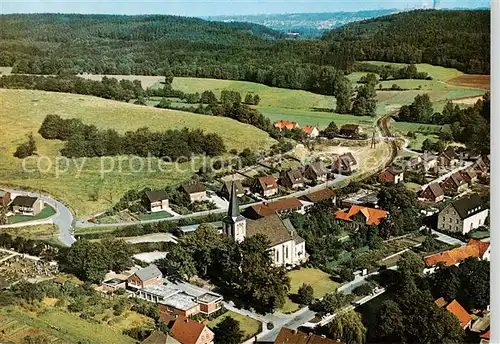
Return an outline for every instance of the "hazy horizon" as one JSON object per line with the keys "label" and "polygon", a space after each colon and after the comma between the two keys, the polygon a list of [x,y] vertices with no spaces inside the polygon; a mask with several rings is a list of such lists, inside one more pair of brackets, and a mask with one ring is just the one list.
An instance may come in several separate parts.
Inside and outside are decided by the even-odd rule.
{"label": "hazy horizon", "polygon": [[[111,0],[98,2],[94,1],[78,1],[74,0],[60,1],[35,0],[25,1],[4,1],[0,3],[1,14],[22,13],[68,13],[91,14],[124,14],[129,15],[152,14],[166,14],[197,17],[279,14],[305,13],[342,12],[353,12],[365,10],[426,8],[432,8],[432,0],[390,0],[372,1],[368,0],[336,1],[318,1],[312,0],[292,1],[280,0],[270,1],[248,0],[213,0],[157,1],[147,0],[125,1]],[[477,8],[490,7],[490,2],[485,0],[440,0],[440,8]]]}

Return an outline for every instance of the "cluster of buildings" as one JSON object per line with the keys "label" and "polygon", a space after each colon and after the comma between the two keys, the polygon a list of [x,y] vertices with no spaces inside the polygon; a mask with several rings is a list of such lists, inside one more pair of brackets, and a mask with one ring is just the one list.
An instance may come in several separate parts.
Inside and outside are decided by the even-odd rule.
{"label": "cluster of buildings", "polygon": [[[279,129],[281,131],[292,130],[296,130],[300,129],[303,135],[310,138],[316,138],[321,134],[318,128],[314,126],[305,126],[301,129],[298,123],[293,121],[283,120],[279,120],[274,123],[274,127]],[[355,124],[346,124],[341,126],[339,130],[339,137],[343,138],[356,139],[360,137],[362,133],[362,130],[360,126]]]}
{"label": "cluster of buildings", "polygon": [[160,332],[154,333],[142,343],[158,343],[158,340],[165,340],[161,343],[198,344],[213,344],[214,334],[206,325],[189,318],[197,314],[210,315],[221,310],[223,299],[221,295],[210,291],[194,290],[184,290],[180,286],[165,279],[156,265],[152,264],[144,268],[138,270],[124,278],[117,277],[104,281],[98,289],[102,292],[114,292],[119,289],[124,289],[138,298],[157,304],[160,312],[160,320],[168,325],[170,329],[169,335]]}
{"label": "cluster of buildings", "polygon": [[36,216],[44,209],[45,205],[43,200],[38,197],[33,197],[29,196],[19,195],[13,198],[10,192],[4,190],[0,190],[0,205],[7,208],[11,212],[15,215]]}

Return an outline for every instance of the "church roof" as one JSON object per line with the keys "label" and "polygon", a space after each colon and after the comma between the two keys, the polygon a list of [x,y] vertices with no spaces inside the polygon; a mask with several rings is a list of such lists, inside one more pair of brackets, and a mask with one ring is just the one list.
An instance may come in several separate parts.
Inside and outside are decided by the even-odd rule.
{"label": "church roof", "polygon": [[247,236],[251,236],[255,235],[259,233],[263,234],[269,238],[271,246],[273,246],[295,239],[300,242],[300,237],[295,233],[295,229],[291,234],[290,230],[281,218],[277,214],[273,214],[256,220],[247,219]]}

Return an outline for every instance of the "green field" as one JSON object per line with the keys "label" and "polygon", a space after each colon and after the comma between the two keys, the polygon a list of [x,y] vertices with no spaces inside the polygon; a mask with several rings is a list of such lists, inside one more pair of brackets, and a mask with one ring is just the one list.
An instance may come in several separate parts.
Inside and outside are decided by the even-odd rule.
{"label": "green field", "polygon": [[135,340],[127,336],[122,335],[121,332],[109,326],[99,324],[84,320],[70,313],[56,310],[51,310],[43,312],[37,315],[31,315],[12,307],[5,307],[0,312],[2,315],[14,320],[22,326],[33,328],[60,339],[64,342],[76,343],[82,340],[87,340],[97,343],[135,343]]}
{"label": "green field", "polygon": [[[228,118],[215,117],[170,110],[163,110],[81,95],[36,91],[0,89],[0,98],[2,113],[2,124],[0,128],[3,149],[0,153],[0,184],[15,187],[27,187],[36,192],[46,192],[68,204],[76,211],[79,218],[107,209],[118,201],[123,193],[133,188],[158,187],[177,184],[190,178],[192,174],[190,163],[177,165],[164,163],[158,159],[144,159],[136,157],[120,157],[101,159],[97,158],[62,160],[55,160],[65,143],[55,140],[45,140],[37,133],[41,123],[47,114],[57,114],[64,118],[80,118],[85,123],[94,124],[100,128],[114,128],[120,132],[137,129],[146,126],[154,130],[162,130],[187,127],[192,128],[200,128],[206,131],[220,134],[229,149],[241,150],[247,147],[253,150],[267,147],[274,142],[268,134],[252,126],[243,124]],[[40,159],[32,157],[23,169],[22,160],[12,157],[17,145],[25,140],[26,135],[33,132],[37,145],[37,153]],[[36,167],[38,161],[41,168]],[[101,174],[101,170],[109,172]]]}
{"label": "green field", "polygon": [[329,123],[333,121],[339,126],[346,124],[355,123],[367,126],[374,126],[375,118],[368,116],[359,116],[347,115],[325,112],[320,112],[304,110],[298,110],[279,108],[257,106],[257,110],[273,121],[284,119],[298,122],[301,127],[308,125],[322,127],[326,127]]}
{"label": "green field", "polygon": [[[335,108],[335,99],[331,96],[324,96],[301,90],[294,90],[267,86],[262,84],[242,81],[223,80],[215,79],[177,77],[175,77],[172,83],[172,88],[188,93],[202,92],[206,90],[211,90],[219,97],[222,90],[233,90],[241,93],[243,99],[247,93],[258,94],[261,99],[260,106],[294,109],[331,108]],[[158,87],[160,84],[154,84]]]}
{"label": "green field", "polygon": [[426,134],[416,133],[416,139],[411,139],[408,148],[419,151],[422,149],[422,143],[427,139],[429,139],[434,142],[438,141],[439,137],[437,135],[433,134]]}
{"label": "green field", "polygon": [[[290,294],[296,294],[303,283],[310,284],[313,288],[315,298],[321,298],[326,294],[335,291],[339,285],[330,278],[330,275],[318,269],[312,268],[300,268],[302,269],[289,271],[288,275],[290,278]],[[295,303],[288,297],[285,304],[280,310],[284,313],[291,313],[299,309],[299,305]]]}
{"label": "green field", "polygon": [[205,324],[212,329],[217,326],[217,324],[224,320],[226,317],[230,317],[236,320],[240,323],[240,328],[244,333],[244,339],[250,339],[261,331],[261,323],[255,319],[230,311],[229,311],[215,319]]}
{"label": "green field", "polygon": [[[434,66],[429,64],[416,64],[417,70],[420,72],[425,72],[429,74],[434,80],[438,80],[445,81],[457,76],[464,74],[464,73],[457,70],[457,69],[438,66]],[[399,68],[407,66],[407,64],[398,63],[394,63],[379,61],[365,61],[365,63],[376,65],[388,65],[394,67]]]}
{"label": "green field", "polygon": [[8,217],[8,221],[13,224],[15,223],[45,219],[50,217],[56,213],[56,211],[52,207],[47,205],[40,213],[34,216],[19,215],[15,215]]}

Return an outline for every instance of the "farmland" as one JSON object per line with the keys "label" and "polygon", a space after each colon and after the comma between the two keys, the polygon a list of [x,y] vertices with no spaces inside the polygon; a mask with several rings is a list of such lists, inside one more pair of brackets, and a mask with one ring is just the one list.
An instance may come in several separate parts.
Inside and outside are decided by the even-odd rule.
{"label": "farmland", "polygon": [[[2,125],[0,129],[3,139],[0,167],[0,178],[1,184],[13,186],[29,186],[34,191],[44,191],[72,206],[80,217],[86,216],[114,205],[125,191],[134,188],[166,186],[179,183],[191,177],[190,162],[175,166],[171,164],[167,165],[158,159],[149,160],[136,157],[122,157],[104,162],[97,158],[73,159],[57,169],[56,160],[64,143],[56,140],[45,140],[37,132],[46,114],[57,114],[64,118],[80,118],[86,123],[94,124],[100,128],[114,128],[120,132],[146,126],[158,130],[162,130],[186,127],[191,128],[199,128],[209,132],[219,133],[224,140],[228,149],[235,148],[239,150],[247,147],[251,149],[266,148],[273,142],[266,133],[255,128],[226,118],[199,115],[178,111],[157,109],[150,107],[145,107],[87,96],[36,91],[14,90],[1,89],[0,94],[3,112]],[[25,170],[22,166],[22,161],[12,156],[18,144],[24,141],[26,135],[33,132],[37,145],[37,155],[43,159],[30,159]],[[102,167],[111,171],[101,176]],[[42,168],[36,169],[37,160]],[[152,165],[151,169],[139,168]]]}

